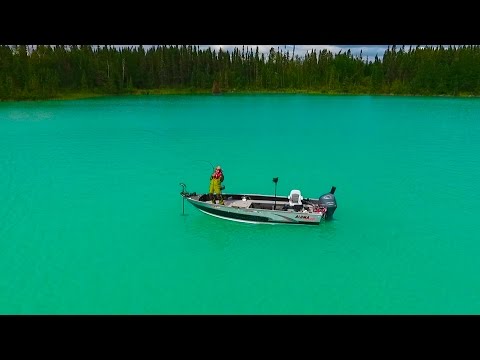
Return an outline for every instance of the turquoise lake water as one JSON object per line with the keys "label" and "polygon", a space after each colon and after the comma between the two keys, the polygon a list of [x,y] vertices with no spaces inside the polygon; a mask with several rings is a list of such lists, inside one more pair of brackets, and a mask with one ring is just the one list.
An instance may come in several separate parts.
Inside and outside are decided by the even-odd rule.
{"label": "turquoise lake water", "polygon": [[[480,99],[401,97],[289,95],[227,95],[223,96],[156,96],[101,98],[88,100],[0,103],[0,314],[480,314]],[[185,202],[185,216],[182,212],[181,182],[187,183],[187,191],[207,192],[211,170],[210,163],[224,167],[226,192],[274,194],[273,177],[279,177],[277,195],[287,195],[293,189],[300,189],[305,197],[318,197],[336,186],[337,209],[334,220],[313,226],[243,224],[210,217]]]}

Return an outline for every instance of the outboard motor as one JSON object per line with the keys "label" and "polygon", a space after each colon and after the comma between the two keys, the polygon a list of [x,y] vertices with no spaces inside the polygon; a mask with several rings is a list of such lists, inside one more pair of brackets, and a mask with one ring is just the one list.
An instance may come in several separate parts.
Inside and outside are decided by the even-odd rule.
{"label": "outboard motor", "polygon": [[335,198],[334,193],[337,187],[333,186],[332,186],[331,190],[329,193],[322,195],[319,199],[319,204],[327,208],[326,219],[331,219],[337,207],[336,199]]}

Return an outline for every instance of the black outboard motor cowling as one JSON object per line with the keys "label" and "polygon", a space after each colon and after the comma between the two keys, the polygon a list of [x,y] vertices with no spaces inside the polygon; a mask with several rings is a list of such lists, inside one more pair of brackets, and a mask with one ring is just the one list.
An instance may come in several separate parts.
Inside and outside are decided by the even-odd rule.
{"label": "black outboard motor cowling", "polygon": [[327,208],[326,219],[331,219],[337,207],[337,203],[334,194],[336,187],[332,186],[331,190],[329,193],[322,195],[319,199],[319,204]]}

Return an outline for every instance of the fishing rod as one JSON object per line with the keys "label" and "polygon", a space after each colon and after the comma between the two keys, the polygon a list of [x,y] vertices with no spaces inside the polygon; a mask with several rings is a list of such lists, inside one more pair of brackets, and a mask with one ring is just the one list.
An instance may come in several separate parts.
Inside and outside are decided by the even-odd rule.
{"label": "fishing rod", "polygon": [[[215,172],[215,168],[213,164],[211,162],[204,160],[195,160],[193,161],[200,162],[205,162],[209,164],[212,168],[212,173]],[[224,190],[225,189],[225,185],[222,185],[221,188],[221,190]]]}
{"label": "fishing rod", "polygon": [[210,164],[210,165],[212,168],[212,173],[215,169],[214,166],[211,162],[204,160],[195,160],[193,161],[200,162],[205,162],[209,164]]}

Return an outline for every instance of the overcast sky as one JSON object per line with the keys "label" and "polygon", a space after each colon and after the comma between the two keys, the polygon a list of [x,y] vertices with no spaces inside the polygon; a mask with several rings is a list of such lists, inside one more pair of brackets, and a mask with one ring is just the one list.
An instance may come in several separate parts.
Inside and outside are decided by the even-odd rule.
{"label": "overcast sky", "polygon": [[[368,56],[369,60],[373,60],[377,54],[379,58],[383,58],[383,54],[389,45],[295,45],[295,54],[302,57],[305,53],[316,49],[317,53],[325,48],[334,54],[338,54],[339,51],[346,52],[349,48],[353,55],[359,55],[361,50],[364,60]],[[272,47],[276,50],[280,47],[283,51],[288,50],[292,54],[294,45],[198,45],[202,49],[212,48],[218,51],[221,47],[222,50],[231,52],[235,47],[242,49],[243,46],[255,49],[258,46],[261,53],[267,54]],[[129,47],[137,45],[116,45],[117,47],[122,46]],[[158,45],[142,45],[146,48]]]}
{"label": "overcast sky", "polygon": [[[376,54],[381,58],[389,45],[295,45],[295,53],[302,57],[308,50],[308,52],[316,48],[318,54],[319,50],[327,49],[336,55],[341,50],[345,53],[349,48],[353,55],[359,55],[361,50],[364,58],[368,57],[373,60]],[[258,46],[260,52],[267,53],[272,47],[276,50],[278,47],[284,51],[287,50],[292,54],[293,48],[294,45],[245,45],[254,49]],[[201,45],[200,48],[205,49],[209,47],[218,51],[218,49],[227,50],[231,52],[235,47],[241,49],[243,45]]]}

